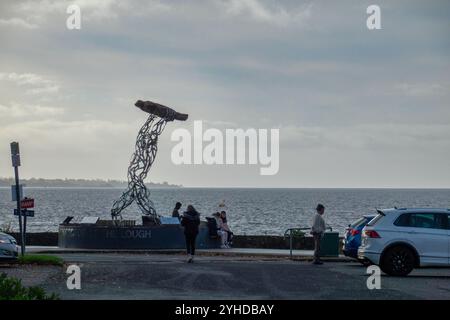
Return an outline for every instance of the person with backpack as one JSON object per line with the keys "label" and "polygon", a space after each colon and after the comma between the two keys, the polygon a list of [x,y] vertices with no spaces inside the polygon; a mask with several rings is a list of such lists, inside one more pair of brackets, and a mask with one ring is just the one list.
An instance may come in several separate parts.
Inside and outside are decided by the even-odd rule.
{"label": "person with backpack", "polygon": [[199,232],[200,219],[200,215],[192,205],[188,205],[186,210],[183,214],[181,218],[181,224],[184,228],[184,231],[186,243],[186,249],[188,257],[187,263],[192,263],[194,259],[196,239]]}

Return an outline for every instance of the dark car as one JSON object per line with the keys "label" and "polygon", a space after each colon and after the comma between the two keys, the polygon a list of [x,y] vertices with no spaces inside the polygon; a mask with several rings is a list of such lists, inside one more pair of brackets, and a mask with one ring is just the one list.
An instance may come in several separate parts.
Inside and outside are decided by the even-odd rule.
{"label": "dark car", "polygon": [[358,249],[361,244],[361,234],[362,230],[376,215],[366,215],[350,224],[346,231],[344,239],[343,251],[344,255],[355,258],[357,258],[358,254]]}

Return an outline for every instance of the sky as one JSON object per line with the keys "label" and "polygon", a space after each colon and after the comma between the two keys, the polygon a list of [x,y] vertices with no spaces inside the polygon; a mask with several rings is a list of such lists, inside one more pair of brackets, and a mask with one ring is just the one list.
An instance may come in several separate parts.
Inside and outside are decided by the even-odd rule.
{"label": "sky", "polygon": [[[0,177],[12,176],[9,142],[20,141],[22,161],[21,177],[125,179],[137,132],[146,119],[146,114],[134,106],[135,100],[152,100],[189,114],[189,121],[169,123],[160,138],[158,154],[147,180],[197,187],[366,187],[449,188],[450,181],[450,1],[384,1],[214,0],[128,1],[110,0],[34,1],[2,0],[0,4]],[[262,176],[258,165],[175,165],[171,160],[171,151],[176,143],[169,138],[176,128],[192,129],[195,120],[202,120],[205,127],[223,130],[230,128],[280,129],[279,171],[276,175]],[[70,30],[66,28],[67,8],[72,3],[81,7],[81,30]],[[366,27],[367,7],[373,3],[381,8],[381,30],[370,30]]]}

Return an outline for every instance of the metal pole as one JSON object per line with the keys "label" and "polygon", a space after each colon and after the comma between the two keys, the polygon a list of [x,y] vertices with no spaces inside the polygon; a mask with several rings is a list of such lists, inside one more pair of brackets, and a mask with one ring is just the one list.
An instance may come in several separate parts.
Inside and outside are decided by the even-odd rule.
{"label": "metal pole", "polygon": [[23,219],[23,236],[24,250],[24,254],[26,250],[26,230],[27,220],[27,216],[28,215],[24,214]]}
{"label": "metal pole", "polygon": [[20,197],[19,180],[19,176],[18,167],[14,166],[15,177],[16,191],[17,208],[19,220],[19,227],[21,238],[21,251],[22,257],[25,253],[25,239],[23,230],[22,225],[22,215],[20,201],[21,201]]}
{"label": "metal pole", "polygon": [[293,255],[292,252],[292,248],[293,244],[292,235],[293,229],[290,229],[290,259],[292,260],[293,257],[291,256]]}

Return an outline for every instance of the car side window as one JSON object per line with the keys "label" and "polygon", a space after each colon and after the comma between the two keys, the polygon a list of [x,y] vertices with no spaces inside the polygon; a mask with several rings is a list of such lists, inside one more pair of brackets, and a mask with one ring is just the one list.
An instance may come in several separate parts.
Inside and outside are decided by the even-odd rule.
{"label": "car side window", "polygon": [[422,213],[415,213],[417,214],[412,214],[411,219],[411,223],[413,227],[420,228],[436,228],[435,218],[434,214]]}
{"label": "car side window", "polygon": [[442,229],[446,229],[448,224],[445,218],[445,215],[432,213],[406,213],[399,216],[394,223],[397,226],[423,228]]}
{"label": "car side window", "polygon": [[446,214],[435,214],[436,226],[436,228],[441,229],[447,229],[448,225],[448,219]]}
{"label": "car side window", "polygon": [[411,214],[402,214],[395,220],[394,225],[399,226],[405,227],[409,227],[412,225],[410,224],[411,218],[410,220]]}

